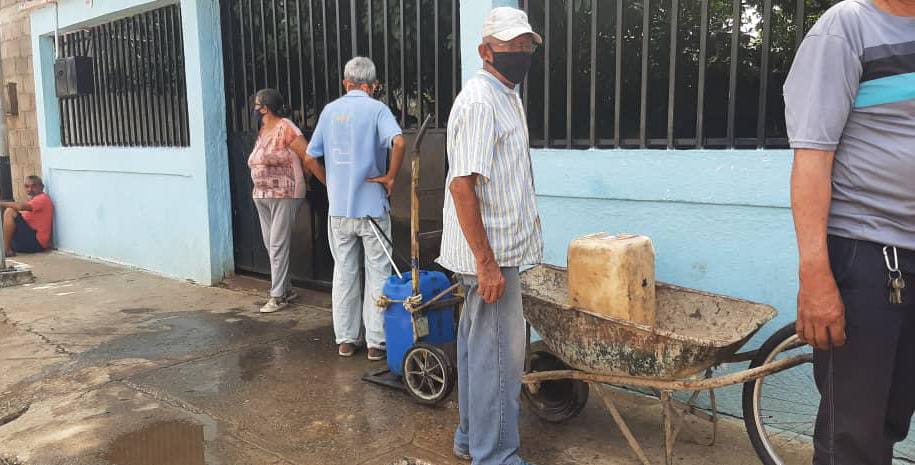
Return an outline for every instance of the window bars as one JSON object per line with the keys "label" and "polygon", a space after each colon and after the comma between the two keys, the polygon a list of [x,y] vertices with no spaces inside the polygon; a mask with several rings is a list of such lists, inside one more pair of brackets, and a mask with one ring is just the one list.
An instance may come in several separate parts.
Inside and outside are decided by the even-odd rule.
{"label": "window bars", "polygon": [[172,5],[63,35],[60,39],[61,57],[91,57],[93,84],[91,93],[60,99],[61,137],[63,146],[189,146],[189,132],[182,34],[181,13],[178,5]]}

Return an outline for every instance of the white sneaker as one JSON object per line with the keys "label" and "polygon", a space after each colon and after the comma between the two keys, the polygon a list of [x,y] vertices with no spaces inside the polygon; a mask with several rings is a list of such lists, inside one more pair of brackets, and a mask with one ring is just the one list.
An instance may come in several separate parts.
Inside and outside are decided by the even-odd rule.
{"label": "white sneaker", "polygon": [[278,299],[274,297],[271,297],[264,306],[260,308],[260,313],[272,313],[277,311],[287,306],[287,302],[283,299]]}

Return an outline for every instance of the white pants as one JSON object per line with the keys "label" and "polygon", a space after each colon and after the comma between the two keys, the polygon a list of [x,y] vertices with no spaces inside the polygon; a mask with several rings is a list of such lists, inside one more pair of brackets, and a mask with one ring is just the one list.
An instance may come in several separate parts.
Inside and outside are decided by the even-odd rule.
{"label": "white pants", "polygon": [[[328,226],[328,233],[330,249],[335,262],[333,276],[332,305],[336,344],[349,343],[361,345],[360,329],[363,323],[365,328],[365,341],[369,348],[384,348],[385,343],[382,312],[375,304],[376,299],[382,295],[384,283],[391,274],[391,267],[380,241],[373,232],[369,219],[359,218],[331,217]],[[389,214],[375,220],[383,234],[390,238],[391,225]],[[360,265],[364,265],[365,284],[363,289]],[[390,245],[385,243],[384,247],[390,250]]]}

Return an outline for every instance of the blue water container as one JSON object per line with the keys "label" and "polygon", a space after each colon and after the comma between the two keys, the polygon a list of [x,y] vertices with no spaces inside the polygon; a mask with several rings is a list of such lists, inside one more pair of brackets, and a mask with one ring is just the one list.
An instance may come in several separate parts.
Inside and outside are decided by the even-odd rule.
{"label": "blue water container", "polygon": [[[413,327],[411,314],[405,310],[401,303],[393,303],[384,311],[384,328],[386,343],[388,367],[392,373],[402,377],[403,359],[413,344]],[[429,334],[421,338],[422,342],[438,345],[455,341],[454,307],[444,307],[422,313],[428,321]],[[420,271],[420,291],[425,303],[451,286],[451,282],[442,272]],[[412,275],[407,271],[401,279],[395,275],[390,277],[383,288],[384,295],[391,300],[404,300],[412,295]],[[450,294],[443,299],[451,298]]]}

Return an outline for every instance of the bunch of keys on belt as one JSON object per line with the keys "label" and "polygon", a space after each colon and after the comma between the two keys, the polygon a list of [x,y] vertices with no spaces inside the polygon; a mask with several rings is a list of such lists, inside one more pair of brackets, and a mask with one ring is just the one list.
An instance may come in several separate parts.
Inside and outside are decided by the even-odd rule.
{"label": "bunch of keys on belt", "polygon": [[[896,247],[888,246],[883,246],[883,252],[888,272],[888,286],[890,289],[889,303],[894,304],[902,304],[903,302],[902,292],[905,287],[905,281],[902,273],[898,267],[898,257]],[[890,259],[888,251],[891,248],[893,252],[893,264],[890,263]]]}

